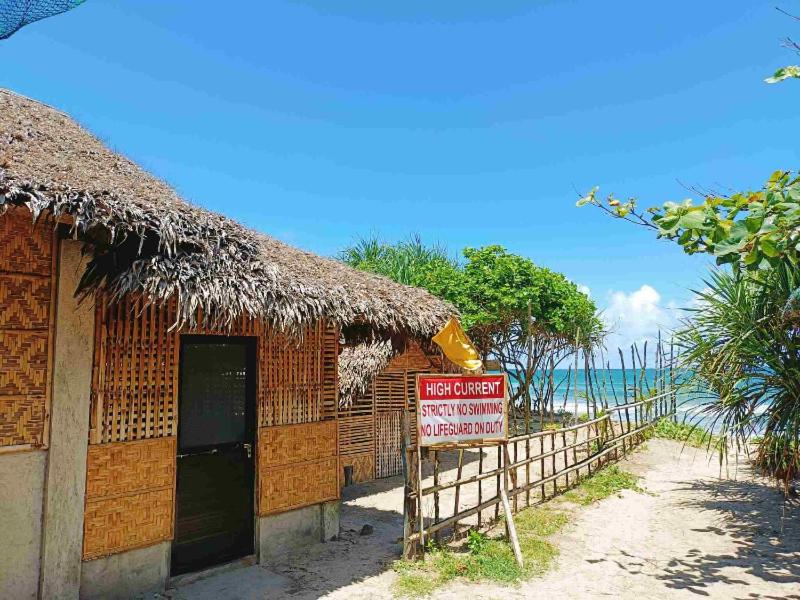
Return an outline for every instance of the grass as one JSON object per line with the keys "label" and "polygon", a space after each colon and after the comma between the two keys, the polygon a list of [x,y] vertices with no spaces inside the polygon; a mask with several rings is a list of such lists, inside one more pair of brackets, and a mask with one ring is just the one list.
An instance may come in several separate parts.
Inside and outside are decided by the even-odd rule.
{"label": "grass", "polygon": [[[511,546],[505,537],[493,538],[476,531],[470,531],[466,544],[466,551],[455,551],[445,547],[430,547],[425,561],[397,561],[393,567],[398,576],[393,584],[396,595],[410,597],[425,597],[441,586],[458,578],[463,578],[472,581],[490,581],[510,585],[545,573],[553,564],[559,553],[558,549],[546,539],[561,530],[570,521],[567,513],[552,507],[529,507],[516,514],[514,519],[523,557],[524,569],[517,565]],[[564,499],[584,506],[608,497],[624,489],[630,489],[640,492],[644,491],[637,484],[638,477],[613,465],[600,470],[585,480],[577,487],[564,495]]]}
{"label": "grass", "polygon": [[638,477],[621,469],[617,465],[612,465],[598,472],[586,479],[578,486],[564,495],[564,499],[583,505],[587,505],[618,493],[622,490],[628,489],[640,492],[645,491],[637,485]]}
{"label": "grass", "polygon": [[652,429],[652,434],[654,437],[674,440],[682,442],[689,446],[700,448],[703,447],[709,447],[716,448],[720,440],[703,429],[686,423],[677,423],[666,417],[659,420]]}
{"label": "grass", "polygon": [[558,549],[545,538],[558,532],[569,520],[565,513],[547,508],[528,508],[514,516],[524,564],[523,569],[518,566],[511,547],[505,537],[491,538],[481,532],[471,531],[466,544],[467,552],[458,552],[445,548],[431,548],[425,562],[397,561],[394,566],[397,578],[394,584],[395,593],[409,597],[422,597],[430,595],[435,589],[459,577],[472,581],[491,581],[503,584],[512,584],[545,573],[558,555]]}

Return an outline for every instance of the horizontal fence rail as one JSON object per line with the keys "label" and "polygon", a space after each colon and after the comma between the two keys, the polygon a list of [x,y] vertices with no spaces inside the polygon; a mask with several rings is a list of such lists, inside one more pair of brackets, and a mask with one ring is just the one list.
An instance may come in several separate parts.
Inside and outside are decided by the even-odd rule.
{"label": "horizontal fence rail", "polygon": [[620,458],[644,441],[648,429],[660,419],[675,414],[675,390],[670,390],[645,399],[606,408],[599,416],[585,422],[511,437],[503,444],[478,448],[453,448],[423,451],[423,466],[427,473],[420,486],[417,449],[408,444],[405,449],[406,485],[404,538],[404,556],[418,556],[424,542],[431,538],[438,540],[448,536],[455,538],[464,530],[486,527],[498,521],[503,490],[512,502],[512,513],[547,500],[573,487],[601,467]]}

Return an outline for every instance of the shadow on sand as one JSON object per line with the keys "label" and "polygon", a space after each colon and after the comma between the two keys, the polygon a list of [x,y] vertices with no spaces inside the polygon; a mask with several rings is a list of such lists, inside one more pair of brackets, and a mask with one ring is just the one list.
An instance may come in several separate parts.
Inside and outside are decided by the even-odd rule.
{"label": "shadow on sand", "polygon": [[[737,596],[738,599],[800,600],[800,565],[792,555],[800,544],[800,502],[791,498],[781,506],[777,499],[784,495],[774,487],[753,481],[720,480],[706,481],[698,480],[684,483],[677,491],[690,492],[692,498],[680,505],[692,510],[713,512],[716,525],[691,530],[709,535],[727,536],[732,539],[736,550],[727,554],[709,554],[694,548],[687,551],[684,556],[676,556],[662,569],[652,576],[669,588],[686,591],[700,597],[711,595],[708,589],[711,585],[720,583],[742,585],[747,583],[731,575],[731,568],[749,574],[761,580],[790,586],[795,583],[796,593],[786,596],[767,596],[755,593]],[[614,561],[621,569],[634,572],[630,562]],[[634,564],[641,565],[647,559],[623,553],[628,557],[638,559]]]}

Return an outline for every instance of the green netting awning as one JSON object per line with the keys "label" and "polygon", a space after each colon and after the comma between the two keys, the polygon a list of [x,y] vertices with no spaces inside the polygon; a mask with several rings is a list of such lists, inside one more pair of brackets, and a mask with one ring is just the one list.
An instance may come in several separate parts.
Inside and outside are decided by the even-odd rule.
{"label": "green netting awning", "polygon": [[7,38],[24,26],[39,20],[68,11],[83,3],[86,0],[0,0],[0,40]]}

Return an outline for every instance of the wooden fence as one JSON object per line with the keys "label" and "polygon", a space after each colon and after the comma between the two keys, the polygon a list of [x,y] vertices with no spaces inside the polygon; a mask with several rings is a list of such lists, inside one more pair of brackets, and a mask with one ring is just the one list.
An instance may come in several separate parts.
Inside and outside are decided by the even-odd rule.
{"label": "wooden fence", "polygon": [[[510,499],[512,512],[542,502],[571,488],[602,466],[618,459],[646,439],[647,430],[661,418],[675,413],[675,391],[669,390],[642,400],[609,407],[592,420],[567,426],[554,425],[537,432],[511,437],[505,443],[481,448],[422,451],[423,469],[419,466],[417,449],[409,443],[410,424],[405,422],[406,460],[404,543],[404,557],[417,556],[430,536],[438,540],[449,536],[456,537],[465,529],[482,528],[498,520],[500,515],[501,491],[505,490]],[[419,473],[424,473],[421,491]]]}

